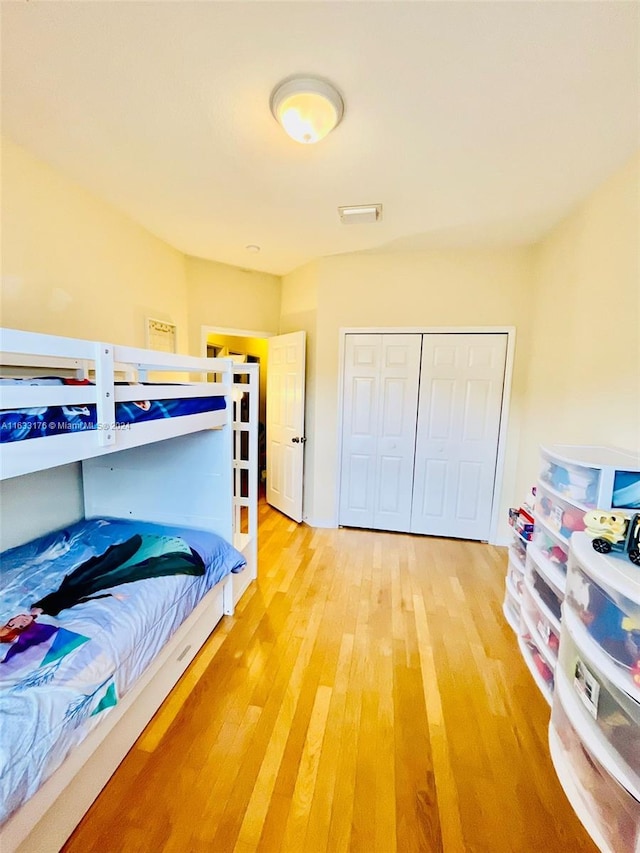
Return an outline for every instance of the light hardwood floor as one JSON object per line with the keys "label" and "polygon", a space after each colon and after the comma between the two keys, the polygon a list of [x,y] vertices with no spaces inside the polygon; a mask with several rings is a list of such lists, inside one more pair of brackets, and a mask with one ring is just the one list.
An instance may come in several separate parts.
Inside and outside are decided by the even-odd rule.
{"label": "light hardwood floor", "polygon": [[354,530],[316,530],[296,525],[263,504],[261,509],[259,582],[246,595],[233,617],[223,621],[115,774],[63,850],[67,853],[122,851],[179,851],[333,853],[348,851],[476,853],[575,853],[596,851],[563,795],[550,762],[546,740],[549,710],[520,657],[515,637],[501,614],[507,551],[478,543]]}

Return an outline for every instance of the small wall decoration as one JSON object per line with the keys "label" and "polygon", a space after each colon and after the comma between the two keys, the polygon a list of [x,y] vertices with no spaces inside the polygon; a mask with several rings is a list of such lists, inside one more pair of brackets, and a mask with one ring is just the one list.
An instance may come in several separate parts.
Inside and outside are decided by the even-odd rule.
{"label": "small wall decoration", "polygon": [[146,323],[146,347],[153,350],[172,353],[176,353],[177,341],[177,329],[176,325],[172,323],[151,318],[147,318]]}

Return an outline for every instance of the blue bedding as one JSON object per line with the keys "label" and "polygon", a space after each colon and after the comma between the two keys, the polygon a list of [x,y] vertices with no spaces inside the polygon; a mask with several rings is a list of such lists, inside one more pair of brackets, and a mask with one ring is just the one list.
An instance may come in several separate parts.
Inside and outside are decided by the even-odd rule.
{"label": "blue bedding", "polygon": [[[12,442],[46,436],[97,429],[96,405],[92,404],[85,405],[40,407],[18,411],[5,409],[0,411],[0,442]],[[224,396],[209,396],[178,399],[154,400],[142,400],[134,402],[115,403],[115,422],[121,428],[133,424],[153,420],[171,418],[220,410],[225,408]],[[30,380],[8,379],[0,380],[0,384],[45,385],[86,385],[90,383],[53,377]]]}
{"label": "blue bedding", "polygon": [[0,717],[3,726],[0,741],[0,822],[4,820],[36,791],[45,779],[62,763],[68,754],[116,705],[208,590],[229,573],[240,571],[245,565],[244,557],[221,537],[202,531],[131,521],[98,519],[81,522],[2,554],[2,586],[0,604],[0,633]]}

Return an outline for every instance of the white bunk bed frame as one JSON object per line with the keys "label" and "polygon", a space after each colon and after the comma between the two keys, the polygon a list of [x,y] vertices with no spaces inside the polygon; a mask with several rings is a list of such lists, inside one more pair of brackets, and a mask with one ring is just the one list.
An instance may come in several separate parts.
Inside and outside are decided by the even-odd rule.
{"label": "white bunk bed frame", "polygon": [[[45,372],[92,379],[94,386],[1,386],[0,408],[20,410],[39,406],[96,403],[98,429],[6,443],[0,447],[0,480],[81,461],[85,517],[108,516],[195,527],[218,533],[236,546],[248,560],[245,569],[222,580],[205,597],[121,701],[17,812],[0,829],[0,849],[5,853],[30,850],[58,852],[224,614],[232,615],[236,603],[257,575],[258,403],[258,364],[235,365],[228,359],[205,359],[54,336],[0,329],[3,368],[13,374],[40,376]],[[114,429],[116,401],[213,396],[225,396],[225,410],[138,423],[124,429]],[[140,386],[115,385],[116,376],[131,382],[146,382],[149,374],[178,373],[181,384],[145,384],[143,395]],[[185,373],[199,378],[185,385]]]}

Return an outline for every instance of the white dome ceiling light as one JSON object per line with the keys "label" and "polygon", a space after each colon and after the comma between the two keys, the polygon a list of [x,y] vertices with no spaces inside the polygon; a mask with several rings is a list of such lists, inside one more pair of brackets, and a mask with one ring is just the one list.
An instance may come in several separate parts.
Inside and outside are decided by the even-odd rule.
{"label": "white dome ceiling light", "polygon": [[341,121],[344,111],[344,103],[340,94],[332,85],[318,78],[302,77],[285,80],[279,84],[272,93],[270,103],[272,113],[288,135],[297,142],[304,144],[316,143],[329,134]]}

